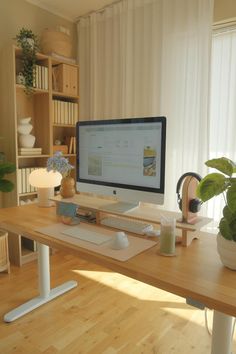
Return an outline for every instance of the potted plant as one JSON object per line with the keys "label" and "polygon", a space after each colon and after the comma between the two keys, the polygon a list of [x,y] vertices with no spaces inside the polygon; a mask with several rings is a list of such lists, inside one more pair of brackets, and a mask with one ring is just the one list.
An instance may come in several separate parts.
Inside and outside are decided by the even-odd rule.
{"label": "potted plant", "polygon": [[10,192],[13,190],[14,186],[14,184],[9,180],[5,178],[4,178],[6,174],[9,174],[15,172],[15,165],[11,163],[7,162],[1,162],[0,165],[0,191],[3,192]]}
{"label": "potted plant", "polygon": [[225,205],[223,209],[223,215],[219,223],[219,232],[217,236],[217,247],[222,263],[229,268],[236,270],[236,177],[233,176],[236,171],[236,166],[233,161],[225,157],[208,160],[205,164],[209,167],[214,168],[219,172],[210,173],[201,180],[197,189],[197,196],[204,202],[209,200],[218,195],[223,194],[225,202]]}
{"label": "potted plant", "polygon": [[34,78],[35,76],[36,54],[38,50],[39,46],[38,45],[38,39],[36,35],[30,30],[23,28],[19,32],[16,36],[17,45],[21,48],[22,48],[22,60],[23,64],[22,73],[24,78],[25,92],[30,95],[33,91]]}
{"label": "potted plant", "polygon": [[54,154],[54,155],[47,160],[47,171],[51,171],[51,170],[60,172],[62,176],[61,184],[60,193],[63,198],[68,198],[74,196],[75,192],[75,183],[74,178],[70,176],[71,170],[74,169],[74,166],[70,164],[68,159],[63,156],[62,152],[58,151]]}

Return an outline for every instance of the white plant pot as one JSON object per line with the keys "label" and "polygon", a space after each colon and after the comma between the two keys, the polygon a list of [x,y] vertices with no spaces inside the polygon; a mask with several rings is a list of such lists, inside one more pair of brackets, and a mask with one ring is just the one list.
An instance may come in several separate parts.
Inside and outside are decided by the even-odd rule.
{"label": "white plant pot", "polygon": [[229,240],[225,239],[220,233],[217,236],[217,249],[221,260],[224,265],[229,268],[233,270],[236,270],[236,242]]}
{"label": "white plant pot", "polygon": [[19,138],[19,143],[20,147],[27,148],[32,148],[34,146],[35,142],[35,136],[28,134],[30,135],[20,135]]}
{"label": "white plant pot", "polygon": [[33,38],[27,38],[27,37],[23,39],[24,41],[28,42],[29,45],[32,50],[34,47],[34,45],[35,43]]}

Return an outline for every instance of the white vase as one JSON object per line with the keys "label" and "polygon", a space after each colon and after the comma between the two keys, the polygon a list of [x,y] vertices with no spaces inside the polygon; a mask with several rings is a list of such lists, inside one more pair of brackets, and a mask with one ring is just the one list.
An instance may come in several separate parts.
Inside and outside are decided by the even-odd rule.
{"label": "white vase", "polygon": [[35,142],[35,136],[31,135],[30,132],[32,131],[33,127],[30,123],[31,119],[31,117],[25,117],[27,118],[23,118],[19,119],[19,123],[17,127],[17,130],[19,134],[19,147],[27,148],[31,148],[34,146]]}
{"label": "white vase", "polygon": [[19,134],[27,135],[30,134],[31,130],[32,132],[33,126],[30,124],[20,124],[17,126],[17,130]]}
{"label": "white vase", "polygon": [[19,120],[20,124],[24,124],[23,125],[30,123],[31,119],[31,117],[24,117],[26,118],[22,118]]}
{"label": "white vase", "polygon": [[26,135],[23,134],[19,136],[19,143],[20,147],[27,148],[32,148],[34,146],[35,142],[35,136],[34,136],[30,134]]}
{"label": "white vase", "polygon": [[229,268],[233,270],[236,270],[236,242],[233,242],[235,241],[225,239],[220,233],[218,233],[217,238],[217,249],[221,260],[224,265]]}

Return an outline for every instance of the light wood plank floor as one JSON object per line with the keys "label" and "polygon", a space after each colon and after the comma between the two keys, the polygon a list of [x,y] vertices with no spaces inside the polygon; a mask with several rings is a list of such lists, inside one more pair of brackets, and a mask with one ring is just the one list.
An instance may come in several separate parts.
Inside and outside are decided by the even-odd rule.
{"label": "light wood plank floor", "polygon": [[[51,280],[52,286],[56,286],[65,281],[72,279],[79,281],[79,287],[49,303],[13,323],[7,324],[0,320],[0,354],[6,354],[10,353],[35,354],[41,353],[48,354],[60,353],[71,354],[97,354],[101,353],[106,354],[139,354],[143,353],[168,354],[204,354],[210,353],[210,345],[211,339],[205,328],[204,321],[204,312],[186,305],[184,299],[112,272],[102,267],[81,260],[73,256],[57,251],[51,258]],[[0,273],[0,316],[22,303],[37,295],[37,262],[31,262],[20,268],[11,266],[11,275]],[[234,351],[236,346],[234,341]]]}

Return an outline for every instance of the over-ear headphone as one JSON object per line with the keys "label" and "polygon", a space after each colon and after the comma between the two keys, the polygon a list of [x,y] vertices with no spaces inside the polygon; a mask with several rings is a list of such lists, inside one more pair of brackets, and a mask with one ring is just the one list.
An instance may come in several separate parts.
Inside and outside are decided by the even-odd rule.
{"label": "over-ear headphone", "polygon": [[[177,183],[176,189],[177,197],[177,201],[180,209],[182,212],[182,199],[180,196],[180,190],[182,183],[185,178],[185,177],[190,176],[194,177],[200,182],[202,178],[201,177],[199,174],[192,172],[187,172],[180,177]],[[193,213],[197,213],[200,209],[202,203],[199,199],[195,198],[196,199],[191,199],[189,202],[189,211]]]}

